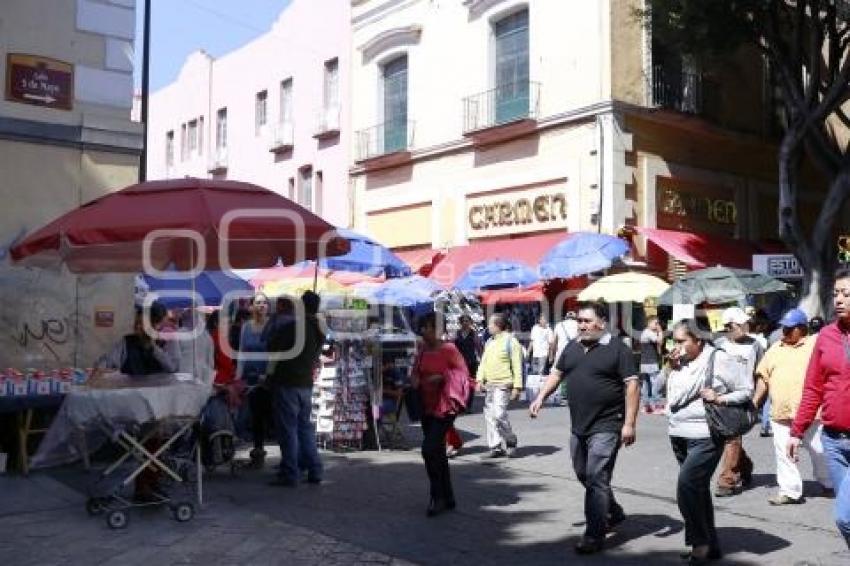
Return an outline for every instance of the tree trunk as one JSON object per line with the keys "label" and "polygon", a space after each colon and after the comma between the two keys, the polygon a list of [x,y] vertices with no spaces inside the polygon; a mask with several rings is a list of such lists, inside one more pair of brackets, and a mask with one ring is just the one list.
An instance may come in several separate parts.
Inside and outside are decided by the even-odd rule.
{"label": "tree trunk", "polygon": [[799,308],[805,311],[809,317],[819,316],[826,317],[830,311],[830,299],[831,295],[832,281],[834,274],[834,267],[831,268],[818,259],[817,263],[804,271],[804,281],[802,293],[798,304]]}
{"label": "tree trunk", "polygon": [[[801,302],[801,306],[812,316],[816,314],[823,316],[830,315],[832,310],[831,299],[831,292],[834,281],[834,277],[837,266],[837,244],[836,240],[838,225],[844,207],[850,194],[850,167],[847,167],[832,179],[829,192],[821,207],[816,226],[813,228],[810,249],[815,250],[812,281]],[[818,312],[810,311],[807,307],[814,307],[819,304]]]}

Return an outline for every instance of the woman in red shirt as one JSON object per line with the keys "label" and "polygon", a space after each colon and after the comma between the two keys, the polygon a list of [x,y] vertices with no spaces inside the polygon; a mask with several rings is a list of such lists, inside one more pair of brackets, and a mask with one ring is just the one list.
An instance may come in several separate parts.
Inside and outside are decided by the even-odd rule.
{"label": "woman in red shirt", "polygon": [[[463,410],[466,399],[460,400],[459,390],[468,385],[469,377],[463,357],[453,343],[443,342],[437,329],[436,317],[432,312],[420,321],[421,348],[411,375],[412,385],[419,390],[423,409],[422,426],[423,434],[422,453],[430,483],[430,501],[426,515],[432,517],[445,511],[454,509],[456,505],[451,483],[448,459],[446,453],[446,433],[452,427],[456,415]],[[463,394],[468,393],[468,387]]]}
{"label": "woman in red shirt", "polygon": [[797,461],[801,439],[822,408],[821,420],[823,424],[822,442],[826,459],[835,491],[835,522],[850,549],[850,270],[837,274],[834,289],[834,304],[837,320],[822,329],[818,336],[807,371],[802,400],[793,423],[787,447],[788,455],[793,461]]}

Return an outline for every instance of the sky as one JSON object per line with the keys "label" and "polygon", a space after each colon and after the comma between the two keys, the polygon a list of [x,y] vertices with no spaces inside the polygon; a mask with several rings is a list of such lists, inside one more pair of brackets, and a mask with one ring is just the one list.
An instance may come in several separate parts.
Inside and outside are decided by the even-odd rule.
{"label": "sky", "polygon": [[[195,50],[202,49],[215,57],[228,53],[268,31],[283,9],[289,4],[290,0],[151,0],[150,84],[151,92],[155,91],[175,80],[187,56]],[[135,85],[139,89],[141,82],[142,35],[144,0],[137,0],[137,28]]]}

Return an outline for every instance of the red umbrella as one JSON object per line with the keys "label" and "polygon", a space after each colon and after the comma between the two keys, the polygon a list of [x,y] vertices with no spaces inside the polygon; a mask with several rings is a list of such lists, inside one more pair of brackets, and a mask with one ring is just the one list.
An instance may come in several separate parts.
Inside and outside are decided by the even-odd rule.
{"label": "red umbrella", "polygon": [[54,266],[64,262],[72,272],[148,272],[151,268],[163,270],[173,264],[178,271],[189,271],[195,266],[202,270],[268,267],[281,261],[285,264],[347,253],[349,246],[347,239],[338,237],[333,226],[295,203],[273,192],[248,183],[185,178],[177,180],[155,181],[133,185],[90,202],[60,217],[29,236],[9,251],[14,261],[36,266]]}
{"label": "red umbrella", "polygon": [[311,261],[284,267],[275,267],[262,270],[250,278],[249,282],[255,287],[260,287],[266,283],[288,279],[321,276],[345,286],[350,286],[364,282],[380,283],[384,281],[384,277],[374,277],[362,273],[330,270],[319,268],[316,274],[316,263]]}

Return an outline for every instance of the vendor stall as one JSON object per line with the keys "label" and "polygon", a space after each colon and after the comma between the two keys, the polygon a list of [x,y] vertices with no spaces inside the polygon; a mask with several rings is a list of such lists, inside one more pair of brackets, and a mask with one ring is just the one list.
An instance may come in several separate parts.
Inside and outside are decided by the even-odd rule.
{"label": "vendor stall", "polygon": [[[409,387],[409,375],[415,349],[415,338],[401,309],[388,305],[369,305],[361,299],[350,298],[335,308],[324,312],[329,332],[327,338],[328,348],[323,357],[323,366],[316,382],[313,400],[318,442],[323,447],[335,449],[350,449],[381,448],[380,424],[385,412],[385,373],[390,373],[394,377],[392,387],[403,394]],[[401,409],[397,404],[393,409],[397,412]]]}
{"label": "vendor stall", "polygon": [[[193,496],[202,505],[201,455],[193,431],[211,391],[210,384],[195,380],[191,374],[170,374],[139,376],[112,374],[92,378],[86,385],[74,385],[66,395],[59,411],[33,460],[33,466],[49,466],[76,460],[108,440],[122,450],[120,456],[97,476],[91,487],[86,509],[92,514],[106,513],[107,524],[112,528],[125,528],[129,519],[126,510],[136,506],[169,505],[177,521],[189,521],[194,514],[194,507],[188,498]],[[156,491],[153,499],[141,502],[134,500],[130,492],[133,482],[147,467],[162,474],[167,484]],[[155,448],[151,448],[149,442],[154,437],[160,438]]]}
{"label": "vendor stall", "polygon": [[[255,268],[347,253],[350,248],[348,241],[338,237],[333,226],[292,202],[266,189],[245,183],[189,179],[141,183],[97,199],[57,219],[32,234],[10,249],[11,258],[19,264],[58,269],[65,267],[74,273],[147,272],[175,269],[189,273],[197,269]],[[147,470],[159,470],[175,482],[186,483],[190,475],[173,453],[167,461],[164,455],[171,448],[187,450],[201,460],[196,438],[181,440],[193,427],[210,395],[212,375],[206,375],[192,354],[193,367],[179,369],[187,374],[140,379],[118,375],[69,391],[33,463],[46,465],[89,452],[90,445],[81,448],[72,441],[72,431],[98,430],[125,449],[126,454],[102,473],[102,479],[121,469],[122,464],[132,458],[138,465],[113,489],[89,502],[89,512],[106,511],[110,527],[126,527],[126,508],[132,505],[122,490]],[[176,504],[174,510],[177,520],[191,519],[191,508],[160,495],[152,504]],[[195,353],[195,338],[190,331],[169,338],[190,344]],[[201,466],[196,464],[198,497],[201,502]],[[153,330],[146,325],[143,330],[149,345]],[[150,447],[145,439],[157,442],[158,448]]]}

